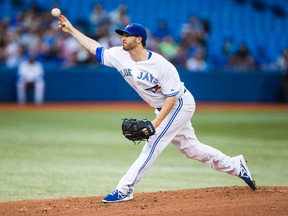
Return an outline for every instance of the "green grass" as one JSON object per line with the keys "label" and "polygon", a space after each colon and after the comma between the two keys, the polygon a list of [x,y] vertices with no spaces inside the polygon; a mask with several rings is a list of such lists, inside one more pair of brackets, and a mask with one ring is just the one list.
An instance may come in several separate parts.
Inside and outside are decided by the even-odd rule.
{"label": "green grass", "polygon": [[[0,111],[0,202],[6,201],[84,196],[104,195],[114,189],[119,180],[140,153],[143,143],[135,146],[121,135],[121,119],[127,116],[152,119],[154,117],[152,112],[129,111],[125,112],[84,111],[62,112],[52,111],[8,112]],[[216,148],[231,156],[244,154],[248,160],[250,168],[258,185],[269,185],[273,186],[288,185],[287,159],[288,155],[288,112],[205,112],[197,111],[193,119],[193,124],[200,141]],[[212,170],[208,165],[187,159],[173,146],[169,145],[136,188],[135,192],[159,191],[192,188],[221,186],[246,185],[240,179]]]}

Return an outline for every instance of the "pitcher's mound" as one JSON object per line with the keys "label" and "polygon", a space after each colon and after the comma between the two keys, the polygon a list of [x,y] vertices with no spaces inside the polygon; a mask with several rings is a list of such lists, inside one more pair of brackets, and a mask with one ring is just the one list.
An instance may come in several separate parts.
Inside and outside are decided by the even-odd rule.
{"label": "pitcher's mound", "polygon": [[144,216],[148,215],[171,216],[188,216],[219,215],[223,216],[236,215],[248,215],[254,216],[258,215],[265,216],[280,216],[288,215],[288,187],[275,187],[261,186],[255,192],[246,187],[229,187],[207,188],[171,191],[148,193],[138,193],[134,194],[134,200],[126,202],[114,203],[105,204],[101,202],[102,196],[55,199],[30,201],[23,201],[0,203],[0,216],[32,216],[36,215],[63,216],[118,216],[122,215],[129,216]]}

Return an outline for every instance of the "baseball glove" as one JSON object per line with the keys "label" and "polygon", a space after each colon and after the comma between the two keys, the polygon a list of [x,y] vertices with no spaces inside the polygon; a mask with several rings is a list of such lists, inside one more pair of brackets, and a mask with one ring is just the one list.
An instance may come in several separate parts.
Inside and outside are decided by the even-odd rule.
{"label": "baseball glove", "polygon": [[150,121],[146,120],[140,120],[129,118],[124,118],[122,124],[122,132],[125,137],[129,140],[133,141],[135,144],[135,141],[139,141],[138,144],[143,140],[147,140],[150,136],[155,134],[155,129],[153,125]]}

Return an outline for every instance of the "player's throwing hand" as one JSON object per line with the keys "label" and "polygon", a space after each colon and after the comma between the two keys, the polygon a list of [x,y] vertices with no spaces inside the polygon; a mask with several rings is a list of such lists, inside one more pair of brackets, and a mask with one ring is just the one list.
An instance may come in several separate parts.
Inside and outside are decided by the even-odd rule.
{"label": "player's throwing hand", "polygon": [[65,32],[70,33],[73,26],[72,25],[69,21],[65,16],[61,14],[58,18],[60,21],[58,22],[59,26],[59,28],[60,28]]}

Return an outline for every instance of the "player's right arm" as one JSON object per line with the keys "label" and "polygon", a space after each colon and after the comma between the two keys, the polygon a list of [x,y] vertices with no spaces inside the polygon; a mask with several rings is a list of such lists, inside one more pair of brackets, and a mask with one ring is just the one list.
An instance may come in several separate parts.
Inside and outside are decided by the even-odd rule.
{"label": "player's right arm", "polygon": [[101,46],[98,42],[88,37],[75,28],[74,27],[65,16],[61,14],[58,18],[59,18],[59,26],[64,32],[68,33],[72,36],[87,50],[92,54],[95,55],[96,53],[96,49]]}

